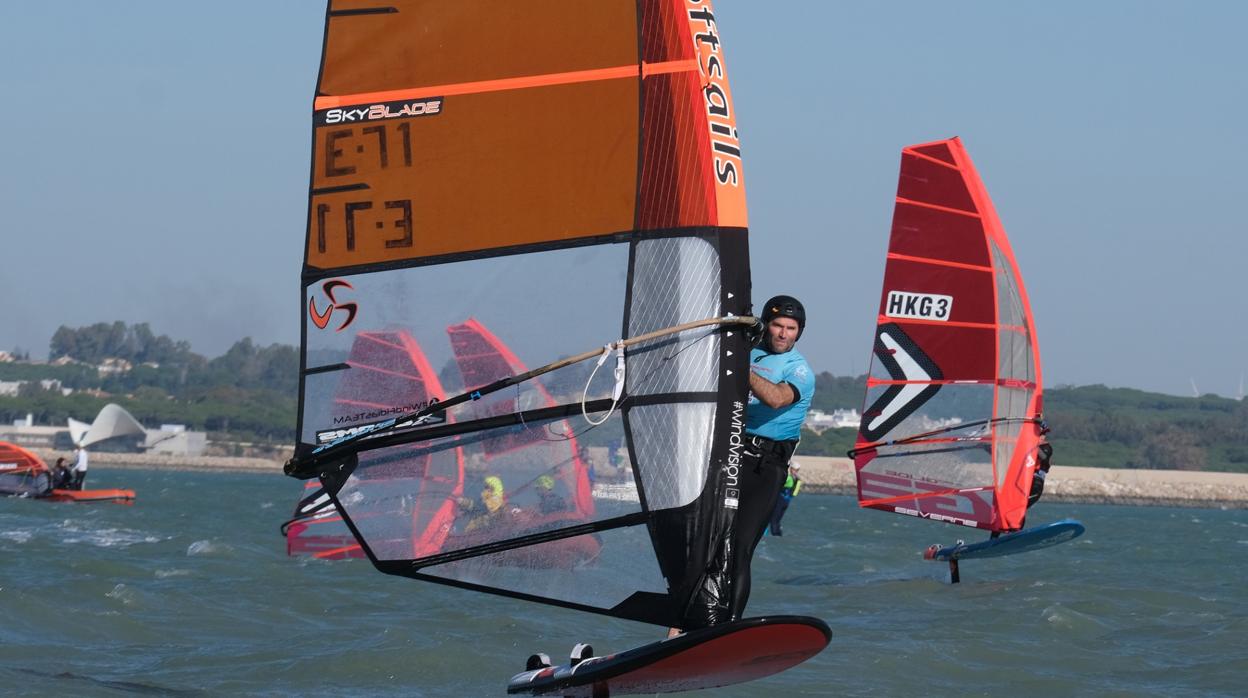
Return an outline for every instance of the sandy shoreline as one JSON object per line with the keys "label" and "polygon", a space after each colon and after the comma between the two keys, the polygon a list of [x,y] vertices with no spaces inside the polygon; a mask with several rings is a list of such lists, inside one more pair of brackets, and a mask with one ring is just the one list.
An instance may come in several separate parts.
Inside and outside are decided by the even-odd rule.
{"label": "sandy shoreline", "polygon": [[[1054,465],[1048,477],[1045,495],[1045,501],[1127,505],[1220,508],[1248,508],[1248,473],[1197,472],[1169,470],[1108,469]],[[196,457],[147,454],[91,453],[91,468],[100,470],[123,469],[148,469],[186,471],[247,472],[282,476],[282,461],[261,458],[202,456]],[[799,456],[806,492],[851,495],[855,493],[852,463],[848,458]],[[39,451],[40,455],[50,462],[63,453]]]}
{"label": "sandy shoreline", "polygon": [[[1170,506],[1216,508],[1248,508],[1248,473],[1199,472],[1168,470],[1111,469],[1054,465],[1047,476],[1044,501],[1149,506]],[[802,465],[802,474],[809,492],[855,495],[852,461],[847,458],[808,457],[799,455],[797,459]]]}

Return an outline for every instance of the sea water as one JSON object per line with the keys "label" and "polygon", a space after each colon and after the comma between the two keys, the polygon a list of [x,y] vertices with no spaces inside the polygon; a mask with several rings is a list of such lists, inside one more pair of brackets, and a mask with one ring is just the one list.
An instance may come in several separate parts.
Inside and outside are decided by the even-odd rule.
{"label": "sea water", "polygon": [[[664,629],[379,574],[364,560],[331,562],[287,558],[278,528],[302,491],[302,483],[276,475],[92,469],[91,487],[132,487],[139,494],[135,506],[0,499],[0,694],[23,696],[86,695],[503,696],[507,680],[535,650],[563,658],[574,643],[587,640],[602,654],[660,639]],[[688,696],[852,695],[1175,696],[1248,695],[1248,511],[1118,507],[1041,502],[1029,515],[1033,525],[1073,516],[1088,526],[1084,537],[1056,547],[1016,556],[961,563],[961,584],[950,585],[947,564],[922,560],[923,547],[985,537],[977,531],[862,509],[847,497],[802,494],[789,509],[782,537],[765,537],[755,558],[749,615],[798,614],[821,617],[833,628],[833,641],[818,657],[787,672],[753,683]]]}

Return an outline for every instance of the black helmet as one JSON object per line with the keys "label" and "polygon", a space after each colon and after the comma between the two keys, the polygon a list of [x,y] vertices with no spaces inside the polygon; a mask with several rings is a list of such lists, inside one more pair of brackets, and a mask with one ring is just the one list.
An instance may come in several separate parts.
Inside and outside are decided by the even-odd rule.
{"label": "black helmet", "polygon": [[786,317],[794,319],[797,323],[799,328],[798,336],[799,340],[806,321],[806,315],[803,305],[797,299],[787,295],[777,295],[766,302],[761,317],[764,326],[776,317]]}

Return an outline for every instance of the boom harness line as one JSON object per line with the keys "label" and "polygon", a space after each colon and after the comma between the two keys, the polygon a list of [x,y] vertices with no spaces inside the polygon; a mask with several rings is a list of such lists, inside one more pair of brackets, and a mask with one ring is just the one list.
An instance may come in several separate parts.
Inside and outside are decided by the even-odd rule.
{"label": "boom harness line", "polygon": [[[622,394],[624,385],[624,349],[659,338],[702,327],[723,327],[732,326],[753,327],[757,321],[756,317],[729,315],[693,321],[618,340],[604,346],[562,359],[528,371],[501,379],[489,384],[430,405],[418,411],[373,424],[317,447],[305,454],[292,457],[284,466],[284,474],[303,479],[317,477],[340,463],[341,459],[354,453],[354,445],[361,440],[405,428],[417,426],[429,416],[553,371],[597,357],[599,367],[613,349],[617,353],[616,378],[611,409],[614,410]],[[588,389],[582,397],[582,410],[589,421],[584,405]]]}
{"label": "boom harness line", "polygon": [[[613,343],[604,345],[602,352],[583,389],[581,403],[582,413],[586,422],[595,427],[605,423],[614,413],[624,389],[626,374],[626,369],[624,345],[620,343]],[[589,417],[586,406],[590,386],[597,371],[606,361],[614,346],[616,354],[616,364],[614,370],[614,376],[615,382],[612,393],[612,401],[610,409],[602,418],[596,421]]]}

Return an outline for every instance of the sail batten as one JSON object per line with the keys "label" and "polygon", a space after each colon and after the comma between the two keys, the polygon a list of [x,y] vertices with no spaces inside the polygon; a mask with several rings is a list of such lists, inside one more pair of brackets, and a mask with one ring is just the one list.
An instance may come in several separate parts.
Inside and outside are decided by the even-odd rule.
{"label": "sail batten", "polygon": [[570,84],[575,83],[654,76],[682,72],[697,72],[699,68],[696,60],[688,59],[569,72],[525,76],[505,79],[402,89],[389,91],[347,95],[318,97],[314,102],[317,110],[381,103],[383,108],[376,118],[395,118],[402,115],[385,110],[385,103],[400,102],[406,100],[482,93]]}
{"label": "sail batten", "polygon": [[897,204],[902,204],[919,207],[974,219],[981,219],[982,217],[978,212],[974,211],[944,206],[928,202],[905,198],[898,196],[895,200]]}

